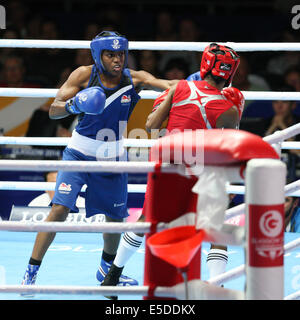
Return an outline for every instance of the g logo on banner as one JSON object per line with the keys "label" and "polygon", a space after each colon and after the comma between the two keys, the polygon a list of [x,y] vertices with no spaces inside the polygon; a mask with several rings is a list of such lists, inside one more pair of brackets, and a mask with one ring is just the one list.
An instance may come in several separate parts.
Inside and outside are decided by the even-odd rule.
{"label": "g logo on banner", "polygon": [[265,212],[261,217],[259,221],[259,226],[261,231],[265,236],[270,237],[276,237],[280,234],[282,227],[283,223],[281,215],[278,211],[274,210],[270,210],[270,211]]}

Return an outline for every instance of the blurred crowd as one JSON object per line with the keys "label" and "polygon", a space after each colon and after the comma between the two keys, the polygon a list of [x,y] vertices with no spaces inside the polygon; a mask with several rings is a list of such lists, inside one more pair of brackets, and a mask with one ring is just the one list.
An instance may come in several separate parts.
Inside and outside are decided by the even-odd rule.
{"label": "blurred crowd", "polygon": [[[231,41],[300,42],[299,32],[292,29],[290,24],[275,23],[273,28],[265,28],[264,32],[267,32],[264,39],[261,33],[245,34],[236,27],[230,38],[224,38],[223,20],[204,23],[203,15],[188,11],[180,13],[162,8],[144,11],[138,9],[134,12],[130,6],[126,13],[123,6],[102,6],[98,13],[78,12],[71,14],[55,14],[55,8],[47,14],[38,10],[30,11],[23,1],[11,0],[7,7],[7,28],[1,31],[1,38],[12,39],[67,39],[90,40],[102,30],[116,30],[127,36],[130,41],[195,41],[204,42]],[[89,65],[93,63],[89,49],[69,50],[65,49],[13,48],[0,48],[0,87],[9,87],[58,88],[75,68],[82,65]],[[240,52],[241,62],[232,84],[242,91],[300,91],[300,53],[296,51],[281,52]],[[190,74],[198,71],[202,52],[182,51],[170,51],[130,50],[128,62],[129,68],[148,71],[158,77],[169,79],[184,79]],[[300,104],[296,101],[247,101],[241,125],[242,129],[264,136],[298,123],[300,115]],[[50,120],[47,115],[51,102],[47,102],[33,113],[26,136],[69,136],[74,125],[74,117],[63,121]],[[291,179],[295,178],[299,155],[298,150],[283,151],[283,156],[289,165]],[[299,135],[291,140],[300,140]],[[278,15],[276,21],[281,21]],[[250,29],[255,27],[253,23]]]}

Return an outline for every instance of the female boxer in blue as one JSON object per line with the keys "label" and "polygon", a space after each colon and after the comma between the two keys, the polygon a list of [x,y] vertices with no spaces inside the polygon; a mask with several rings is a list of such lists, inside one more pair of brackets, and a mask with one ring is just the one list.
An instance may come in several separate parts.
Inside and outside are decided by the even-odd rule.
{"label": "female boxer in blue", "polygon": [[[68,145],[63,154],[63,160],[85,161],[126,160],[127,157],[122,146],[122,135],[132,111],[140,98],[137,88],[147,87],[164,90],[172,86],[172,81],[158,79],[144,71],[134,71],[127,68],[128,40],[116,32],[104,31],[91,41],[91,51],[95,64],[88,66],[82,66],[73,71],[67,80],[59,90],[49,112],[50,119],[58,119],[66,117],[71,114],[78,114],[79,120]],[[77,212],[76,200],[83,185],[87,184],[86,195],[86,216],[89,217],[95,214],[102,213],[106,214],[106,221],[113,222],[121,222],[127,215],[127,174],[103,173],[69,172],[62,171],[58,173],[52,207],[46,221],[65,221],[70,211]],[[31,285],[35,283],[37,274],[43,258],[56,234],[52,232],[39,232],[36,237],[31,257],[22,282],[23,285]],[[120,234],[107,234],[103,233],[104,245],[100,266],[97,272],[97,279],[102,282],[115,257],[120,239]],[[121,274],[118,285],[138,285],[137,281]]]}

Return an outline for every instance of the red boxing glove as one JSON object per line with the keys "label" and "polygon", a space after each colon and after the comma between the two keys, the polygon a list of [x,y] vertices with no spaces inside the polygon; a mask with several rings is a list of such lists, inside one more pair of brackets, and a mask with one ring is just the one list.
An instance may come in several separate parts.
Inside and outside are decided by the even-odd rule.
{"label": "red boxing glove", "polygon": [[224,97],[225,95],[225,98],[233,103],[238,109],[239,115],[240,120],[244,109],[245,101],[244,97],[242,93],[239,89],[232,87],[226,87],[221,92]]}

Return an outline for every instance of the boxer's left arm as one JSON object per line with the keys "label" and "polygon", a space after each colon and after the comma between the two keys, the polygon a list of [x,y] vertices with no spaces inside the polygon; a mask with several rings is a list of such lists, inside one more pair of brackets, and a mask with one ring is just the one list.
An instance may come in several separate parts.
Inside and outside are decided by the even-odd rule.
{"label": "boxer's left arm", "polygon": [[161,79],[157,78],[148,72],[142,70],[140,71],[130,70],[131,75],[134,86],[140,88],[140,89],[145,88],[154,90],[158,89],[163,90],[169,89],[172,85],[176,84],[180,81],[178,80],[171,80]]}
{"label": "boxer's left arm", "polygon": [[172,102],[175,90],[176,90],[177,84],[175,84],[170,88],[169,92],[164,101],[162,101],[160,105],[151,113],[149,115],[146,122],[146,129],[149,133],[152,129],[160,129],[160,128],[162,124],[167,118],[169,114],[172,104]]}

